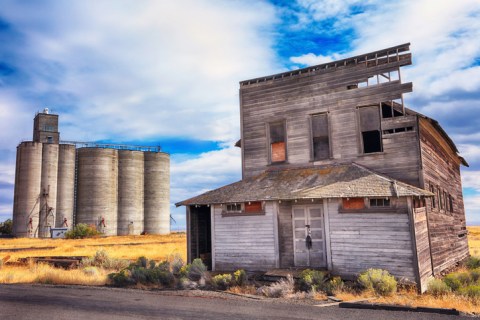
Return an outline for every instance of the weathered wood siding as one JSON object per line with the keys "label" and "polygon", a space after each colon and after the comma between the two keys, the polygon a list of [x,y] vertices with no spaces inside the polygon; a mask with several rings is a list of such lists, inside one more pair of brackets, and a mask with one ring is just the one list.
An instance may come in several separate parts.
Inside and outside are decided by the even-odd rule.
{"label": "weathered wood siding", "polygon": [[428,228],[426,212],[426,208],[416,208],[413,212],[414,219],[415,233],[416,249],[419,273],[420,287],[420,291],[423,292],[427,289],[428,283],[432,276],[432,263],[430,253],[430,248],[428,236]]}
{"label": "weathered wood siding", "polygon": [[276,221],[277,217],[275,204],[272,202],[265,203],[265,215],[256,215],[222,216],[222,208],[219,204],[214,206],[214,218],[212,231],[214,238],[215,247],[214,252],[215,270],[235,270],[242,268],[249,270],[265,270],[276,267],[278,258],[276,247]]}
{"label": "weathered wood siding", "polygon": [[310,115],[327,112],[330,135],[331,159],[318,161],[314,164],[326,164],[332,162],[355,162],[408,183],[418,185],[419,157],[415,116],[382,119],[382,130],[410,126],[414,126],[414,131],[383,135],[383,152],[371,154],[362,154],[360,147],[360,138],[358,123],[357,107],[374,104],[400,98],[402,94],[412,90],[412,83],[403,84],[398,80],[361,88],[347,89],[347,86],[379,73],[396,70],[401,66],[412,63],[409,58],[404,60],[367,68],[363,65],[340,69],[325,70],[287,77],[254,84],[242,85],[240,89],[243,163],[243,177],[249,177],[257,174],[269,167],[267,124],[276,121],[285,121],[287,130],[287,162],[276,166],[287,166],[311,164],[311,148]]}
{"label": "weathered wood siding", "polygon": [[[328,209],[331,249],[332,271],[346,277],[355,275],[369,268],[378,268],[385,269],[398,278],[412,282],[416,282],[413,251],[408,212],[406,208],[404,213],[339,213],[339,201],[331,199],[328,203]],[[400,205],[406,199],[398,199],[400,208],[405,206]]]}
{"label": "weathered wood siding", "polygon": [[426,190],[431,185],[446,191],[453,196],[453,213],[446,209],[440,210],[437,197],[437,205],[433,209],[432,201],[427,200],[427,213],[431,250],[434,269],[434,273],[437,274],[468,256],[468,247],[465,217],[460,171],[460,162],[456,154],[437,130],[427,119],[420,118],[420,142],[423,177],[423,186]]}
{"label": "weathered wood siding", "polygon": [[278,217],[278,231],[279,243],[280,265],[281,269],[282,268],[294,267],[294,243],[293,236],[292,213],[292,201],[284,201],[277,207],[279,208]]}

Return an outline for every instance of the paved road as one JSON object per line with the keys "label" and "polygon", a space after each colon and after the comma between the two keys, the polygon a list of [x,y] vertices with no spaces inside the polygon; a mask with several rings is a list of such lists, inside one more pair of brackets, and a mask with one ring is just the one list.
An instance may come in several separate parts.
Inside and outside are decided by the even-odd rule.
{"label": "paved road", "polygon": [[130,319],[231,319],[363,319],[427,319],[431,320],[442,319],[470,319],[466,317],[450,316],[422,313],[396,312],[365,310],[343,309],[336,307],[320,307],[250,300],[230,296],[182,296],[161,292],[122,289],[44,286],[32,285],[0,285],[0,319],[24,320],[57,319],[79,320]]}

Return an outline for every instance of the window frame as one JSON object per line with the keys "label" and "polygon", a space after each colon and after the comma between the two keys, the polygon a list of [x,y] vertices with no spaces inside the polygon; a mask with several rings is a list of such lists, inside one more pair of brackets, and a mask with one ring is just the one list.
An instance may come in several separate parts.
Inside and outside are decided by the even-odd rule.
{"label": "window frame", "polygon": [[[220,205],[222,209],[221,213],[222,217],[237,216],[249,216],[264,215],[266,214],[265,209],[265,201],[245,201],[247,202],[242,202],[224,203]],[[261,204],[261,209],[260,211],[250,212],[246,212],[245,208],[245,204],[247,203],[251,203],[254,202],[260,202]],[[229,211],[227,207],[231,205],[235,205],[240,206],[240,211],[237,210],[233,211]]]}
{"label": "window frame", "polygon": [[[267,144],[268,162],[270,165],[274,165],[279,164],[288,163],[288,145],[287,140],[288,142],[287,131],[287,123],[286,119],[282,119],[280,120],[272,121],[267,123],[266,127],[267,139]],[[272,150],[271,127],[272,125],[276,125],[278,124],[282,124],[283,126],[284,134],[285,154],[285,160],[281,161],[272,161]]]}
{"label": "window frame", "polygon": [[[312,162],[329,160],[332,159],[332,151],[331,138],[330,140],[331,135],[330,116],[328,111],[324,112],[322,112],[311,114],[309,116],[309,120],[310,148],[310,161]],[[327,131],[328,145],[328,155],[326,158],[320,159],[315,159],[315,146],[314,141],[315,137],[313,131],[313,118],[319,116],[325,116],[326,118]]]}
{"label": "window frame", "polygon": [[[384,152],[383,141],[382,118],[381,102],[374,104],[357,106],[356,110],[357,128],[357,134],[359,142],[359,155],[366,155],[382,153]],[[361,109],[365,108],[369,108],[372,107],[376,107],[377,109],[379,127],[378,130],[370,130],[362,131],[362,126]],[[374,131],[378,131],[379,133],[380,151],[365,152],[365,145],[363,135],[364,132],[371,132]]]}

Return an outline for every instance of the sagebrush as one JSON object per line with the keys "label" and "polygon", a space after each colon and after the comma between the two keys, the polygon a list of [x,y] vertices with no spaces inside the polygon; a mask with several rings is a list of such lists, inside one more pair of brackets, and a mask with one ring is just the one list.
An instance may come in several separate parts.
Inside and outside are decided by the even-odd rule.
{"label": "sagebrush", "polygon": [[388,271],[380,269],[368,269],[360,274],[358,278],[358,283],[364,288],[368,290],[373,290],[377,294],[381,296],[387,296],[392,294],[397,291],[397,282],[395,279]]}

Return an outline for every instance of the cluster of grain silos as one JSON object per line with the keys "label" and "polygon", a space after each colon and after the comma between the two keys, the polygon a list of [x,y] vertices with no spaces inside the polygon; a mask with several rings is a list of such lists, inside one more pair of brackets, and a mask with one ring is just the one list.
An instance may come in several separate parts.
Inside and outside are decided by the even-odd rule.
{"label": "cluster of grain silos", "polygon": [[169,155],[159,151],[159,147],[147,147],[92,144],[82,143],[78,149],[75,143],[59,143],[58,126],[58,116],[44,112],[36,115],[34,123],[34,142],[21,142],[17,149],[17,157],[13,214],[14,234],[18,237],[49,237],[51,228],[57,227],[70,227],[75,224],[82,223],[93,225],[105,235],[122,235],[147,233],[152,234],[165,234],[170,232]]}

